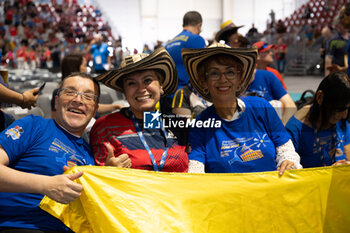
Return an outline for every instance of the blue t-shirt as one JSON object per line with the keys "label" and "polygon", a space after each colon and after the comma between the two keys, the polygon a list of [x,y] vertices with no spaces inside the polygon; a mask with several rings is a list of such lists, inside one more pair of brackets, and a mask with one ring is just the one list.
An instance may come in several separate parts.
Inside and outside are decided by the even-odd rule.
{"label": "blue t-shirt", "polygon": [[[9,167],[20,171],[51,176],[62,174],[64,165],[72,166],[77,165],[93,165],[94,161],[90,147],[82,138],[72,135],[55,123],[54,119],[45,119],[41,117],[31,115],[16,121],[0,134],[0,144],[8,154],[10,162]],[[0,192],[0,229],[8,227],[13,228],[21,228],[45,230],[70,231],[63,223],[38,207],[38,206],[44,195],[39,194],[21,193],[10,193]]]}
{"label": "blue t-shirt", "polygon": [[99,47],[96,43],[92,45],[90,50],[93,56],[94,63],[94,69],[100,71],[104,71],[105,69],[103,65],[108,63],[107,57],[109,56],[108,45],[104,43],[100,43],[102,44]]}
{"label": "blue t-shirt", "polygon": [[166,45],[165,48],[168,51],[172,58],[176,66],[179,80],[178,81],[178,85],[177,89],[181,88],[189,83],[189,78],[182,60],[181,52],[183,48],[204,48],[206,45],[205,41],[200,35],[194,34],[192,32],[185,30],[184,30],[179,34]]}
{"label": "blue t-shirt", "polygon": [[257,69],[255,75],[255,77],[253,81],[249,86],[246,92],[246,94],[253,93],[251,92],[256,93],[256,95],[265,99],[268,101],[275,100],[279,100],[287,93],[278,79],[272,72],[265,70],[261,70]]}
{"label": "blue t-shirt", "polygon": [[[342,160],[346,158],[344,151],[344,146],[350,144],[350,131],[348,123],[345,121],[341,121],[337,123],[335,127],[327,130],[316,131],[293,116],[289,120],[286,126],[287,130],[290,134],[296,151],[301,157],[301,164],[304,168],[315,167],[328,166],[332,165],[334,161]],[[331,158],[334,157],[334,160]]]}
{"label": "blue t-shirt", "polygon": [[273,107],[265,100],[261,98],[249,96],[242,98],[246,107],[238,119],[231,121],[227,121],[220,118],[216,113],[214,106],[212,106],[203,111],[197,118],[202,120],[211,119],[216,119],[222,121],[221,128],[194,128],[190,130],[189,141],[191,151],[189,154],[189,160],[196,160],[205,164],[205,172],[210,173],[234,173],[253,172],[272,171],[277,169],[276,164],[276,147],[280,146],[286,143],[290,138],[282,123]]}

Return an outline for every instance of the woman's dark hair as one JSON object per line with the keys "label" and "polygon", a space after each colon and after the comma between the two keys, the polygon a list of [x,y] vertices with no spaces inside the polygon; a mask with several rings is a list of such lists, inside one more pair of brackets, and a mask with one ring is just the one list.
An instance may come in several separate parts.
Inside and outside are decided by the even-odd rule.
{"label": "woman's dark hair", "polygon": [[[312,103],[312,107],[310,112],[308,116],[309,121],[315,125],[318,120],[321,114],[321,123],[320,127],[321,129],[327,126],[328,123],[331,116],[338,110],[342,111],[346,110],[347,106],[350,102],[350,79],[345,73],[341,72],[337,72],[329,75],[322,80],[316,92],[315,98]],[[323,100],[321,105],[319,105],[316,98],[318,90],[323,92]]]}
{"label": "woman's dark hair", "polygon": [[69,54],[64,57],[61,63],[62,80],[67,76],[74,72],[80,72],[80,67],[83,61],[83,54],[77,53],[72,53],[74,54]]}

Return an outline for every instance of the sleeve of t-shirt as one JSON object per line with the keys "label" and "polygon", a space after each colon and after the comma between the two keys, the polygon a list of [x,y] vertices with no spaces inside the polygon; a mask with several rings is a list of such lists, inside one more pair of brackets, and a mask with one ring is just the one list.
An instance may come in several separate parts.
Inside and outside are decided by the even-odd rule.
{"label": "sleeve of t-shirt", "polygon": [[105,165],[106,157],[107,159],[108,152],[105,146],[105,143],[109,142],[104,140],[106,139],[99,133],[103,128],[100,121],[98,119],[93,126],[90,132],[90,143],[94,158],[95,162],[95,164],[101,166]]}
{"label": "sleeve of t-shirt", "polygon": [[[114,152],[114,156],[118,156],[124,152],[123,146],[120,141],[116,138],[117,134],[114,130],[118,127],[123,126],[127,127],[127,124],[131,124],[133,123],[126,122],[120,117],[115,116],[110,114],[100,118],[96,121],[90,132],[90,143],[93,153],[96,165],[104,166],[108,155],[108,151],[105,145],[108,143],[113,147]],[[114,126],[113,124],[114,129],[112,129],[108,122],[115,122]]]}
{"label": "sleeve of t-shirt", "polygon": [[104,51],[104,53],[107,57],[109,54],[108,45],[106,45]]}
{"label": "sleeve of t-shirt", "polygon": [[[260,101],[262,106],[261,109],[265,111],[265,115],[264,116],[266,124],[266,129],[268,133],[269,131],[269,136],[273,142],[275,146],[276,147],[280,146],[286,143],[290,138],[290,136],[286,130],[282,122],[278,116],[275,110],[265,99],[259,98]],[[257,98],[259,97],[254,97]]]}
{"label": "sleeve of t-shirt", "polygon": [[286,125],[286,129],[290,135],[296,151],[298,152],[299,150],[300,132],[299,134],[300,128],[300,126],[297,121],[298,121],[293,115],[289,120]]}
{"label": "sleeve of t-shirt", "polygon": [[327,48],[326,55],[333,57],[334,56],[334,52],[336,47],[334,45],[334,40],[330,40],[327,44],[328,44]]}
{"label": "sleeve of t-shirt", "polygon": [[286,90],[283,87],[281,83],[278,79],[272,72],[268,71],[269,73],[269,83],[271,91],[272,98],[275,100],[280,100],[283,96],[287,94]]}
{"label": "sleeve of t-shirt", "polygon": [[172,108],[183,108],[190,109],[190,102],[188,93],[182,88],[178,90],[177,90],[173,98],[172,104]]}
{"label": "sleeve of t-shirt", "polygon": [[205,41],[202,37],[198,35],[198,36],[195,37],[192,42],[191,48],[204,48],[206,45]]}
{"label": "sleeve of t-shirt", "polygon": [[350,144],[350,129],[349,124],[346,120],[345,122],[345,126],[344,139],[344,145],[346,145]]}
{"label": "sleeve of t-shirt", "polygon": [[35,117],[32,115],[25,117],[15,121],[8,128],[1,132],[0,137],[0,144],[4,149],[9,157],[10,163],[17,160],[26,152],[38,135],[38,121],[35,121]]}
{"label": "sleeve of t-shirt", "polygon": [[96,46],[98,45],[94,44],[90,47],[90,52],[93,53],[96,48]]}

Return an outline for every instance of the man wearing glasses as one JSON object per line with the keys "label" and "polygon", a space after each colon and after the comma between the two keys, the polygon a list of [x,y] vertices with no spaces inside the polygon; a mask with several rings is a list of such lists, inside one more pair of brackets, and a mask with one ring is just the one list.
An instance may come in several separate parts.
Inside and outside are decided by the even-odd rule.
{"label": "man wearing glasses", "polygon": [[38,207],[44,194],[58,202],[66,204],[78,198],[83,190],[83,186],[73,181],[82,176],[82,172],[66,175],[62,174],[68,167],[78,165],[93,165],[94,161],[90,147],[81,136],[86,126],[97,111],[100,92],[98,83],[88,75],[83,73],[73,73],[62,81],[59,86],[58,94],[55,98],[55,104],[57,111],[54,119],[45,119],[39,116],[31,115],[16,121],[0,134],[0,232],[72,232],[64,224]]}

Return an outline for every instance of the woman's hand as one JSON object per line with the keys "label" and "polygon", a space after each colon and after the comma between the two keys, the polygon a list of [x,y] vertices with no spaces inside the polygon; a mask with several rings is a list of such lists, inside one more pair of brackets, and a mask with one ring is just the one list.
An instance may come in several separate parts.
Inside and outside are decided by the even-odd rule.
{"label": "woman's hand", "polygon": [[130,168],[131,166],[131,160],[128,155],[129,154],[122,154],[117,157],[114,156],[114,150],[111,144],[110,143],[106,143],[105,145],[108,152],[108,155],[105,162],[105,166],[113,166],[117,167]]}
{"label": "woman's hand", "polygon": [[277,166],[277,171],[279,171],[279,175],[281,175],[282,176],[285,170],[289,170],[296,169],[296,167],[294,163],[288,160],[284,160],[278,168]]}
{"label": "woman's hand", "polygon": [[332,164],[332,166],[346,165],[350,164],[350,161],[348,161],[344,159],[342,160],[340,160]]}

